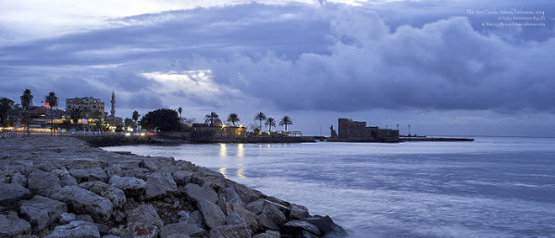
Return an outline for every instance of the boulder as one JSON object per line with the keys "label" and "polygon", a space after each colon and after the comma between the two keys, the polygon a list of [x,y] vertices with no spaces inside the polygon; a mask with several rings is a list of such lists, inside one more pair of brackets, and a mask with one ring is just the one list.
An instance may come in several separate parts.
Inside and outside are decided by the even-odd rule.
{"label": "boulder", "polygon": [[90,214],[96,219],[102,219],[106,220],[110,218],[113,205],[109,200],[92,192],[77,186],[66,186],[61,190],[53,195],[53,198],[70,204],[74,211],[78,213]]}
{"label": "boulder", "polygon": [[114,186],[105,183],[100,181],[94,181],[90,182],[85,182],[78,185],[83,188],[93,192],[111,201],[114,207],[118,208],[124,205],[126,201],[125,193],[120,189]]}
{"label": "boulder", "polygon": [[194,180],[194,172],[191,171],[181,170],[173,173],[172,174],[173,177],[175,181],[178,185],[184,185],[190,183],[192,183]]}
{"label": "boulder", "polygon": [[69,213],[65,212],[61,214],[59,221],[61,224],[65,224],[69,223],[74,220],[76,220],[76,215],[72,213]]}
{"label": "boulder", "polygon": [[177,185],[173,178],[170,174],[161,174],[157,173],[148,176],[146,182],[145,199],[152,199],[157,198],[164,197],[172,193],[177,193]]}
{"label": "boulder", "polygon": [[306,218],[306,221],[312,224],[318,228],[322,234],[333,234],[338,237],[343,237],[347,235],[346,231],[340,226],[333,222],[333,220],[328,216],[320,216],[316,215],[311,217]]}
{"label": "boulder", "polygon": [[140,223],[150,225],[154,225],[158,227],[160,227],[164,224],[162,220],[159,216],[156,210],[152,204],[143,204],[131,210],[126,212],[127,217],[127,221],[133,223]]}
{"label": "boulder", "polygon": [[262,196],[262,193],[256,190],[248,188],[248,187],[242,184],[235,183],[233,182],[229,182],[230,187],[233,187],[236,192],[237,192],[244,204],[247,204],[258,199]]}
{"label": "boulder", "polygon": [[244,209],[245,209],[245,206],[240,197],[233,188],[229,187],[228,187],[221,190],[220,189],[220,193],[218,197],[218,203],[222,208],[225,214],[230,215],[228,214],[232,213],[237,210]]}
{"label": "boulder", "polygon": [[281,236],[279,232],[270,230],[268,230],[264,233],[257,234],[253,236],[251,237],[253,238],[281,238]]}
{"label": "boulder", "polygon": [[219,206],[214,203],[207,200],[202,200],[198,202],[198,206],[200,211],[203,216],[204,220],[204,222],[208,227],[213,228],[220,226],[225,224],[225,215],[222,211]]}
{"label": "boulder", "polygon": [[280,209],[274,203],[268,202],[269,203],[265,203],[264,207],[261,212],[258,216],[258,221],[260,225],[268,229],[274,230],[278,230],[280,225],[287,221],[286,217]]}
{"label": "boulder", "polygon": [[192,200],[196,202],[198,202],[202,200],[206,200],[214,203],[218,200],[218,196],[216,192],[211,188],[209,186],[205,186],[201,187],[196,184],[194,184],[190,183],[185,186],[184,191],[185,189],[185,194]]}
{"label": "boulder", "polygon": [[60,181],[57,175],[53,173],[38,170],[34,170],[28,177],[28,186],[31,192],[44,196],[49,196],[57,192],[61,189]]}
{"label": "boulder", "polygon": [[204,223],[202,214],[198,210],[194,210],[196,211],[191,212],[187,223],[191,224],[195,224],[200,227],[203,228],[205,228],[206,227]]}
{"label": "boulder", "polygon": [[239,213],[234,212],[230,214],[226,217],[225,224],[228,225],[246,225],[246,222],[237,214]]}
{"label": "boulder", "polygon": [[291,204],[290,206],[289,219],[294,220],[302,220],[310,215],[307,208],[303,206],[295,204]]}
{"label": "boulder", "polygon": [[290,234],[291,236],[295,237],[299,236],[302,232],[303,231],[307,231],[313,234],[318,236],[321,234],[318,227],[306,221],[298,220],[291,220],[293,221],[289,221],[281,226],[281,232],[286,234]]}
{"label": "boulder", "polygon": [[45,236],[45,238],[99,238],[100,234],[97,227],[94,223],[84,221],[76,220],[69,223],[69,224],[57,226],[49,235]]}
{"label": "boulder", "polygon": [[156,225],[142,223],[138,222],[133,222],[128,224],[129,234],[134,238],[158,238],[159,234],[159,227],[155,226]]}
{"label": "boulder", "polygon": [[238,238],[251,237],[252,235],[251,231],[248,226],[244,225],[225,225],[223,226],[219,226],[212,229],[211,229],[210,233],[210,237],[213,238]]}
{"label": "boulder", "polygon": [[29,233],[31,229],[31,225],[26,221],[18,217],[17,213],[13,212],[10,212],[10,213],[6,215],[0,214],[0,237],[15,237],[19,235],[23,235]]}
{"label": "boulder", "polygon": [[204,235],[206,231],[195,224],[179,223],[175,223],[173,224],[169,224],[162,227],[161,230],[160,237],[163,238],[167,238],[173,235],[178,235],[180,234],[190,236],[202,236]]}
{"label": "boulder", "polygon": [[100,180],[101,181],[107,181],[108,177],[104,170],[98,167],[90,167],[92,168],[74,169],[69,170],[70,174],[79,182],[88,181]]}
{"label": "boulder", "polygon": [[65,203],[59,201],[53,200],[49,198],[38,195],[33,198],[34,199],[24,201],[21,203],[20,212],[30,221],[33,226],[35,230],[39,231],[47,227],[54,222],[58,220],[61,216],[61,214],[67,211],[67,207]]}
{"label": "boulder", "polygon": [[114,186],[122,190],[128,195],[139,195],[144,193],[146,187],[146,183],[144,180],[132,177],[121,177],[117,175],[113,175],[110,179],[109,183]]}
{"label": "boulder", "polygon": [[11,177],[11,183],[13,183],[21,185],[23,187],[27,186],[27,177],[18,172],[15,172]]}
{"label": "boulder", "polygon": [[15,204],[19,201],[25,198],[30,196],[31,194],[29,190],[21,186],[22,185],[11,183],[13,184],[5,183],[0,183],[0,206],[11,206]]}
{"label": "boulder", "polygon": [[258,216],[251,212],[246,209],[239,209],[235,211],[243,220],[244,221],[248,224],[252,231],[257,231],[259,228]]}

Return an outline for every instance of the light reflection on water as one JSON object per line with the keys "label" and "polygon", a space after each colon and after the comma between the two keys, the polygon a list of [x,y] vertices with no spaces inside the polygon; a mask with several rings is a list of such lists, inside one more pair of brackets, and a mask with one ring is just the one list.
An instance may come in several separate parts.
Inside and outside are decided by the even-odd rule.
{"label": "light reflection on water", "polygon": [[108,150],[127,151],[144,155],[171,156],[219,171],[227,177],[256,188],[269,195],[308,206],[312,214],[327,214],[350,231],[353,237],[547,237],[555,235],[555,158],[555,139],[513,138],[480,138],[475,142],[432,142],[391,144],[336,143],[278,144],[228,144],[161,146],[132,146],[112,147]]}

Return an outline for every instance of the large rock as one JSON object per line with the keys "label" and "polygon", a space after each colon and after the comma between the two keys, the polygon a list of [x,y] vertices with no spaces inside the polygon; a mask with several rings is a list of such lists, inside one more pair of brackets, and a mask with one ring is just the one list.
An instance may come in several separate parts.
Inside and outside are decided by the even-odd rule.
{"label": "large rock", "polygon": [[158,238],[159,234],[159,227],[155,226],[156,225],[142,223],[138,222],[133,222],[128,224],[129,234],[134,238]]}
{"label": "large rock", "polygon": [[26,221],[18,217],[17,213],[11,211],[8,215],[4,215],[0,214],[0,237],[15,237],[19,235],[23,235],[29,233],[31,229],[31,225]]}
{"label": "large rock", "polygon": [[61,190],[57,193],[52,196],[58,200],[63,201],[71,205],[74,211],[78,213],[90,214],[96,219],[101,219],[106,220],[110,218],[113,205],[109,200],[92,192],[77,186],[66,186]]}
{"label": "large rock", "polygon": [[252,238],[280,238],[281,236],[279,232],[270,230],[268,230],[264,233],[262,233],[254,235]]}
{"label": "large rock", "polygon": [[105,183],[100,181],[95,181],[91,182],[85,182],[78,185],[83,188],[93,192],[105,198],[109,199],[115,208],[121,207],[125,204],[126,200],[125,193],[120,189],[114,186]]}
{"label": "large rock", "polygon": [[229,185],[234,188],[235,191],[237,192],[244,204],[247,204],[258,199],[262,196],[262,193],[256,190],[248,188],[248,187],[242,184],[235,183],[233,182],[229,182],[228,186]]}
{"label": "large rock", "polygon": [[343,237],[347,235],[346,231],[340,226],[333,222],[333,220],[328,216],[320,216],[316,215],[311,217],[306,218],[306,221],[312,224],[317,227],[320,231],[322,233],[328,235],[332,234],[336,237]]}
{"label": "large rock", "polygon": [[303,220],[305,218],[309,216],[309,213],[307,208],[303,206],[295,204],[291,204],[290,206],[289,219]]}
{"label": "large rock", "polygon": [[150,225],[154,225],[158,227],[160,227],[164,224],[162,220],[159,216],[156,210],[152,204],[143,204],[131,210],[126,212],[127,217],[127,221],[133,223],[141,223]]}
{"label": "large rock", "polygon": [[206,200],[214,203],[218,200],[218,196],[216,192],[210,187],[209,186],[205,186],[201,187],[196,184],[187,184],[185,187],[185,194],[191,199],[196,202],[198,202],[202,200]]}
{"label": "large rock", "polygon": [[282,224],[287,221],[287,219],[283,213],[275,203],[270,202],[266,202],[261,212],[258,216],[258,220],[259,224],[268,229],[277,230],[281,224]]}
{"label": "large rock", "polygon": [[303,231],[307,231],[315,235],[319,235],[321,234],[319,228],[312,224],[306,221],[298,220],[291,220],[293,221],[289,221],[281,226],[281,231],[286,234],[289,234],[295,237],[299,236]]}
{"label": "large rock", "polygon": [[173,178],[170,174],[161,174],[157,173],[148,176],[146,182],[145,199],[152,199],[157,198],[164,197],[172,193],[177,193],[177,185]]}
{"label": "large rock", "polygon": [[172,173],[172,175],[175,181],[178,185],[184,185],[189,183],[193,183],[194,180],[195,182],[195,173],[191,171],[190,171],[183,170]]}
{"label": "large rock", "polygon": [[174,235],[179,235],[179,234],[183,235],[192,236],[202,236],[205,232],[205,230],[199,227],[195,224],[179,223],[173,223],[175,224],[170,224],[166,225],[161,228],[161,238],[167,238]]}
{"label": "large rock", "polygon": [[75,220],[66,225],[62,225],[55,227],[54,231],[44,238],[99,238],[100,236],[99,230],[95,224],[85,221]]}
{"label": "large rock", "polygon": [[76,179],[70,175],[69,171],[68,171],[64,169],[57,169],[51,172],[55,173],[58,177],[59,177],[61,186],[63,187],[68,186],[73,186],[78,184]]}
{"label": "large rock", "polygon": [[251,237],[252,233],[248,226],[244,225],[226,225],[222,226],[219,226],[212,229],[211,229],[210,233],[210,237],[213,238],[238,238]]}
{"label": "large rock", "polygon": [[225,224],[225,215],[222,211],[219,206],[214,203],[207,200],[202,200],[198,202],[198,206],[200,211],[203,216],[204,220],[204,222],[208,227],[213,228],[220,226]]}
{"label": "large rock", "polygon": [[41,230],[45,228],[49,225],[58,220],[61,216],[61,214],[67,211],[67,207],[65,203],[54,200],[38,195],[33,198],[34,199],[24,201],[21,203],[20,212],[30,221],[33,226],[37,231]]}
{"label": "large rock", "polygon": [[31,192],[27,189],[18,184],[17,184],[0,183],[0,206],[11,206],[15,204],[19,201],[25,198],[30,196]]}
{"label": "large rock", "polygon": [[228,187],[221,190],[218,199],[218,203],[222,208],[225,214],[229,215],[229,214],[235,212],[233,211],[241,210],[245,209],[245,206],[240,197],[233,188],[229,187]]}
{"label": "large rock", "polygon": [[11,177],[11,181],[9,182],[13,183],[18,184],[24,187],[27,186],[27,177],[18,172],[15,172]]}
{"label": "large rock", "polygon": [[41,170],[34,170],[28,177],[28,186],[31,192],[44,196],[49,196],[57,192],[61,189],[60,181],[57,175],[53,173],[40,171]]}
{"label": "large rock", "polygon": [[93,168],[76,169],[72,169],[69,171],[72,176],[77,179],[78,182],[89,181],[98,180],[103,181],[107,181],[108,177],[104,170],[98,167],[91,167]]}
{"label": "large rock", "polygon": [[114,186],[121,189],[122,190],[128,195],[139,195],[144,193],[146,187],[146,183],[144,180],[132,177],[121,177],[117,175],[113,175],[110,179],[109,183]]}
{"label": "large rock", "polygon": [[246,225],[246,222],[237,214],[239,213],[233,212],[227,216],[225,221],[226,225]]}

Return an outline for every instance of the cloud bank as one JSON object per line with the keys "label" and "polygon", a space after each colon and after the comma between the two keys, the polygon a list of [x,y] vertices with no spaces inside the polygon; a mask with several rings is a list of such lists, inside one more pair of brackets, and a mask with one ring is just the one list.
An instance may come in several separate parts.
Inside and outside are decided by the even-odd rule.
{"label": "cloud bank", "polygon": [[[489,110],[508,113],[526,110],[553,114],[555,97],[554,64],[555,41],[552,28],[508,29],[517,33],[508,34],[480,28],[477,18],[466,15],[461,3],[456,5],[459,10],[445,10],[445,14],[423,15],[421,9],[449,9],[444,2],[432,1],[426,3],[403,2],[372,6],[363,4],[357,6],[329,3],[320,5],[295,3],[274,5],[254,3],[174,11],[113,19],[110,27],[37,40],[0,45],[0,80],[5,83],[0,86],[3,95],[16,98],[24,88],[30,88],[44,94],[53,89],[62,97],[93,96],[108,98],[113,89],[121,96],[122,107],[131,108],[173,107],[187,103],[194,107],[232,107],[239,102],[255,102],[261,105],[269,105],[280,111],[308,110],[313,111],[353,112],[377,109],[394,110]],[[408,13],[405,20],[389,13]],[[203,77],[191,77],[202,71]],[[396,6],[395,10],[387,10],[387,6]],[[529,8],[543,8],[541,4]]]}

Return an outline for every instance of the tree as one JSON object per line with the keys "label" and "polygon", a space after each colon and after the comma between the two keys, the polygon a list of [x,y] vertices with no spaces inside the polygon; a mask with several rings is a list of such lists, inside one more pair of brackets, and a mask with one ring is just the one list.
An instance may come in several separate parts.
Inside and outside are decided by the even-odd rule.
{"label": "tree", "polygon": [[262,121],[266,120],[266,117],[264,113],[263,112],[259,112],[259,113],[255,115],[254,119],[256,120],[254,121],[259,121],[260,123],[259,129],[261,130],[262,128]]}
{"label": "tree", "polygon": [[285,131],[287,131],[288,125],[292,125],[293,123],[291,119],[287,116],[284,116],[279,123],[280,126],[285,126]]}
{"label": "tree", "polygon": [[139,120],[140,115],[138,111],[133,111],[132,116],[132,118],[135,123],[135,128],[137,124],[138,122],[138,118]]}
{"label": "tree", "polygon": [[181,130],[181,124],[179,120],[178,114],[175,110],[167,109],[160,109],[153,111],[149,112],[144,116],[141,119],[139,123],[143,128],[150,130],[157,129],[161,131],[177,131]]}
{"label": "tree", "polygon": [[46,96],[46,101],[50,109],[51,119],[51,136],[53,133],[53,108],[57,106],[58,102],[58,99],[54,92],[50,92],[48,96]]}
{"label": "tree", "polygon": [[228,117],[227,122],[231,122],[233,125],[234,127],[235,125],[235,123],[239,121],[240,121],[240,120],[237,114],[235,113],[231,113]]}
{"label": "tree", "polygon": [[32,104],[33,95],[32,95],[30,90],[29,89],[25,89],[23,94],[24,95],[20,96],[21,101],[21,105],[24,110],[28,110],[29,108]]}
{"label": "tree", "polygon": [[125,118],[124,122],[125,126],[125,127],[130,128],[135,128],[136,126],[135,121],[130,118]]}
{"label": "tree", "polygon": [[205,123],[210,123],[210,126],[213,126],[215,121],[219,118],[218,114],[216,112],[212,112],[206,115],[205,116]]}
{"label": "tree", "polygon": [[73,108],[69,111],[71,120],[72,120],[73,124],[77,124],[79,119],[80,119],[82,114],[82,110],[78,108],[74,107],[76,108]]}
{"label": "tree", "polygon": [[179,115],[180,119],[181,118],[183,109],[180,107],[179,107],[177,111],[178,111]]}
{"label": "tree", "polygon": [[1,98],[0,101],[0,126],[4,126],[8,121],[8,116],[10,111],[13,109],[14,103],[11,99],[5,98]]}
{"label": "tree", "polygon": [[271,128],[276,126],[275,119],[271,117],[267,118],[267,119],[265,123],[265,126],[266,124],[269,128],[268,132],[271,132]]}

